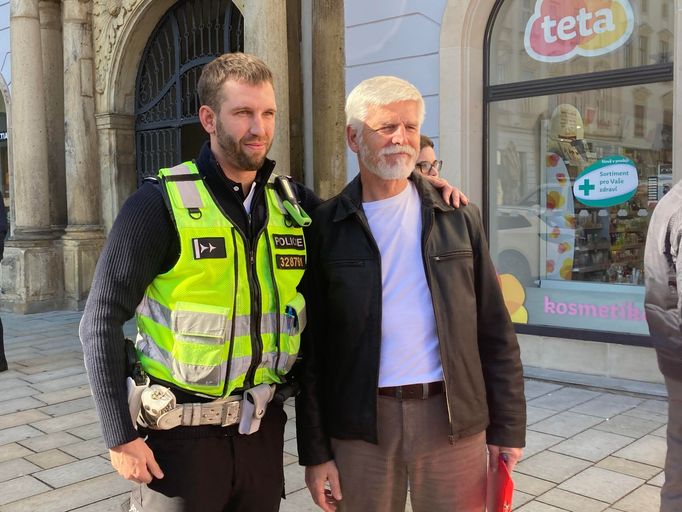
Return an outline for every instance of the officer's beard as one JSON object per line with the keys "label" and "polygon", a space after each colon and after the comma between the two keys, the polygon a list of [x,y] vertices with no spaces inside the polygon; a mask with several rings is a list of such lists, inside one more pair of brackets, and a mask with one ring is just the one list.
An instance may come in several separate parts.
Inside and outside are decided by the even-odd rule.
{"label": "officer's beard", "polygon": [[[222,122],[218,118],[216,126],[216,135],[218,143],[223,153],[224,158],[230,162],[234,167],[241,170],[250,171],[257,170],[261,168],[272,145],[272,140],[250,136],[244,137],[238,141],[227,133],[223,128]],[[252,155],[247,154],[242,148],[241,144],[255,141],[262,142],[267,142],[267,147],[262,156]]]}

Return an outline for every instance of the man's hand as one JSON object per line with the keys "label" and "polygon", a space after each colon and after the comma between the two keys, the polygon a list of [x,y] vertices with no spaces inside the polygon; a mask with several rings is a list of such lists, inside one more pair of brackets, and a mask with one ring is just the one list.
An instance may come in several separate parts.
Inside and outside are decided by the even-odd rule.
{"label": "man's hand", "polygon": [[152,451],[147,445],[141,437],[110,449],[111,464],[123,478],[139,483],[149,484],[153,478],[162,479],[164,475],[156,461]]}
{"label": "man's hand", "polygon": [[513,471],[515,465],[523,457],[523,449],[521,448],[502,447],[488,444],[489,462],[489,468],[493,473],[497,471],[498,465],[498,459],[501,453],[505,455],[506,461],[505,461],[510,472]]}
{"label": "man's hand", "polygon": [[[320,508],[326,512],[332,512],[336,510],[337,504],[342,498],[337,467],[334,461],[332,460],[313,466],[307,466],[305,469],[305,481],[313,500]],[[328,481],[329,488],[325,487]]]}
{"label": "man's hand", "polygon": [[433,187],[440,190],[444,201],[449,204],[457,208],[461,205],[468,205],[468,198],[458,188],[454,187],[444,178],[437,176],[423,175],[423,178],[427,180]]}

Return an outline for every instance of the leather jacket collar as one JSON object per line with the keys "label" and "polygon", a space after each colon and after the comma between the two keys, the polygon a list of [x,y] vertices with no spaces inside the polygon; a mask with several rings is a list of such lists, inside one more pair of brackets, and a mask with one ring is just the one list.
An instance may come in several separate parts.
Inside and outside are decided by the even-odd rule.
{"label": "leather jacket collar", "polygon": [[[362,208],[362,186],[360,174],[358,174],[342,191],[339,195],[339,202],[334,217],[334,222],[338,222],[354,214]],[[424,208],[435,209],[445,212],[454,210],[453,207],[445,203],[438,189],[436,189],[427,181],[417,171],[413,171],[409,178],[416,186]]]}

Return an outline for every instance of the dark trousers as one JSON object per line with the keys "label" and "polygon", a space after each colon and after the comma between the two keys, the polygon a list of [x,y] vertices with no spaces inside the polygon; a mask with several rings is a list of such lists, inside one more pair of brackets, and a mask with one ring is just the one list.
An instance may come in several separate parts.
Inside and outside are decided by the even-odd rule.
{"label": "dark trousers", "polygon": [[[261,424],[259,431],[249,436],[236,433],[236,426],[219,429],[224,435],[196,438],[174,439],[170,431],[149,433],[147,443],[164,473],[163,479],[153,481],[147,485],[137,485],[132,491],[129,512],[277,512],[279,508],[284,489],[283,460],[283,439],[286,414],[281,405],[271,403]],[[187,429],[204,427],[185,427]]]}
{"label": "dark trousers", "polygon": [[2,322],[0,318],[0,371],[7,370],[8,367],[4,349],[4,332]]}

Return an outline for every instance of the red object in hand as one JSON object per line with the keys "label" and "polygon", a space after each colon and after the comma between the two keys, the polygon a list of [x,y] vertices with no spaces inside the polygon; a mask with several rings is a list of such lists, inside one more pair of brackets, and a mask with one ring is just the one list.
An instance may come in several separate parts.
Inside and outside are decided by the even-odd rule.
{"label": "red object in hand", "polygon": [[511,512],[512,508],[512,503],[514,484],[510,472],[502,454],[499,455],[498,462],[498,469],[496,473],[497,477],[496,486],[496,506],[493,512]]}

